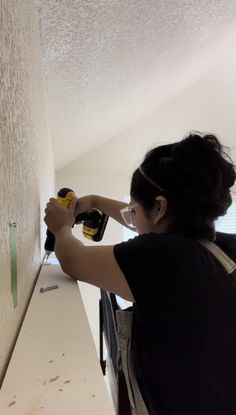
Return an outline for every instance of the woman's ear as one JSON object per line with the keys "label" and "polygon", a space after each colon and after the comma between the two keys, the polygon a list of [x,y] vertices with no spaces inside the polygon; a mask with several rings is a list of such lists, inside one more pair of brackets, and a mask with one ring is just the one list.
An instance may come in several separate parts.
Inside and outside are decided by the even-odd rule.
{"label": "woman's ear", "polygon": [[165,216],[167,211],[167,207],[168,203],[166,198],[163,196],[157,196],[155,200],[154,211],[154,224],[157,225]]}

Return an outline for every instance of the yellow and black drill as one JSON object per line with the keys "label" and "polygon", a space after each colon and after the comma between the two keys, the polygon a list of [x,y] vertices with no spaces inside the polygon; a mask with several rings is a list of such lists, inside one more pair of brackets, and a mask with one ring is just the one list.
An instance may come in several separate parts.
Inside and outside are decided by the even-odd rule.
{"label": "yellow and black drill", "polygon": [[[83,223],[83,235],[88,239],[98,242],[102,239],[107,223],[109,217],[97,209],[93,208],[79,214],[75,218],[75,224]],[[74,195],[74,193],[71,189],[67,188],[63,188],[58,191],[57,198],[58,203],[68,208]],[[51,252],[54,252],[55,237],[51,231],[47,229],[45,245],[44,246],[47,258]]]}

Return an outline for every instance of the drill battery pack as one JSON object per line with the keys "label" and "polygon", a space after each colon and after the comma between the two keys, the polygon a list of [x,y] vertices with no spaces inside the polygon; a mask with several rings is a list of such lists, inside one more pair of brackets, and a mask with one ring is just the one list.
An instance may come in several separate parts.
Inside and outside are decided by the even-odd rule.
{"label": "drill battery pack", "polygon": [[108,215],[103,214],[100,210],[93,208],[76,216],[75,220],[75,224],[83,222],[83,230],[82,228],[83,236],[85,237],[96,242],[100,241],[102,239],[107,223],[108,219]]}

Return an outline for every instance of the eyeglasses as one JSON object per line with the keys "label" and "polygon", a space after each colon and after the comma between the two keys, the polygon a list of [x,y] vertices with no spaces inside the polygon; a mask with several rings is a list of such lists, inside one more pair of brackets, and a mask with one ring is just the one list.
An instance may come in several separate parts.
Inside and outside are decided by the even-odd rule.
{"label": "eyeglasses", "polygon": [[135,223],[134,222],[133,216],[134,212],[134,208],[140,204],[138,203],[135,204],[131,206],[129,205],[125,207],[120,210],[121,215],[125,223],[125,224],[131,228],[135,229],[136,227]]}

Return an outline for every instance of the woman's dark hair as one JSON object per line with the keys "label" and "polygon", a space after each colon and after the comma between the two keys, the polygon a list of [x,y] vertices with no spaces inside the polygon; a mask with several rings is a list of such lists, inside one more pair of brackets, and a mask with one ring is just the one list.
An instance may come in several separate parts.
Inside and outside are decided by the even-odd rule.
{"label": "woman's dark hair", "polygon": [[230,190],[236,179],[235,168],[231,160],[224,151],[222,146],[217,138],[211,134],[202,135],[197,132],[190,134],[181,141],[171,144],[159,146],[149,151],[146,155],[141,165],[133,174],[131,184],[131,197],[142,205],[147,214],[154,205],[156,196],[161,195],[165,196],[168,202],[168,209],[174,215],[175,221],[174,230],[193,238],[207,238],[214,239],[214,221],[220,216],[224,215],[232,202]]}

